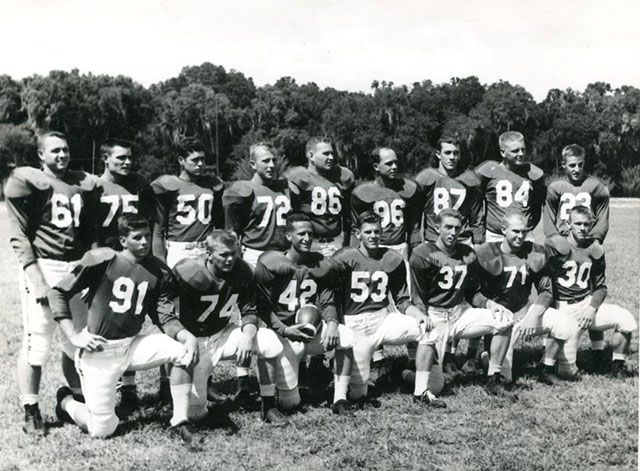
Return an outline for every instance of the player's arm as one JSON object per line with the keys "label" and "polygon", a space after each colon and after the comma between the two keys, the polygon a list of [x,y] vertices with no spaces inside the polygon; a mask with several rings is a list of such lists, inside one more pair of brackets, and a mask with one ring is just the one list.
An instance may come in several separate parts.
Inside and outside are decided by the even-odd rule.
{"label": "player's arm", "polygon": [[416,312],[412,310],[411,312],[418,322],[425,324],[425,330],[430,331],[434,325],[428,315],[428,305],[424,302],[427,297],[425,290],[429,283],[427,272],[429,265],[425,259],[414,252],[410,258],[411,294],[411,299],[414,306],[421,315],[419,317]]}
{"label": "player's arm", "polygon": [[485,218],[484,209],[484,203],[483,196],[478,187],[474,187],[470,193],[471,200],[469,217],[468,218],[469,227],[472,233],[472,241],[474,245],[478,245],[484,243],[485,233],[484,222]]}
{"label": "player's arm", "polygon": [[338,326],[339,322],[335,302],[334,292],[329,285],[319,285],[318,303],[322,313],[322,317],[326,325],[326,331],[323,337],[323,344],[326,350],[331,350],[335,348],[339,345],[339,335]]}
{"label": "player's arm", "polygon": [[214,199],[212,207],[212,221],[214,228],[218,229],[222,229],[225,225],[225,214],[223,206],[223,196],[225,189],[224,182],[217,177],[214,177],[213,181],[212,190]]}
{"label": "player's arm", "polygon": [[537,293],[536,297],[529,309],[522,325],[522,334],[525,341],[530,340],[535,334],[540,318],[553,302],[553,296],[552,279],[550,271],[547,266],[539,273],[532,273],[533,278]]}
{"label": "player's arm", "polygon": [[156,224],[157,215],[156,214],[156,196],[150,185],[144,180],[139,195],[139,214],[145,218],[149,223],[150,228],[152,235]]}
{"label": "player's arm", "polygon": [[352,225],[355,220],[352,219],[352,214],[350,210],[351,206],[351,201],[354,184],[353,179],[351,185],[343,190],[342,189],[343,202],[342,221],[344,238],[343,241],[343,246],[345,247],[349,245],[351,238]]}
{"label": "player's arm", "polygon": [[[560,193],[552,186],[550,186],[547,192],[545,205],[543,209],[543,228],[545,237],[548,238],[559,234],[557,226],[558,224],[565,225],[565,223],[558,220],[558,212],[560,204]],[[563,233],[567,233],[564,230]]]}
{"label": "player's arm", "polygon": [[233,186],[225,190],[222,200],[224,211],[225,229],[234,231],[241,239],[249,219],[251,206],[255,197],[253,193],[245,197],[237,193]]}
{"label": "player's arm", "polygon": [[277,314],[277,300],[280,293],[276,293],[277,290],[273,282],[276,276],[259,260],[255,268],[256,295],[257,301],[257,313],[259,318],[270,328],[282,336],[287,326],[281,321]]}
{"label": "player's arm", "polygon": [[256,297],[256,285],[253,273],[247,273],[248,282],[243,287],[240,291],[238,301],[238,307],[240,311],[242,327],[241,328],[243,334],[239,342],[236,354],[236,361],[239,366],[249,366],[251,355],[253,348],[253,341],[258,329],[258,321]]}
{"label": "player's arm", "polygon": [[545,202],[547,190],[543,175],[540,178],[532,182],[532,198],[530,206],[531,208],[531,227],[534,228],[537,226],[541,219],[542,213],[542,209]]}
{"label": "player's arm", "polygon": [[419,175],[415,180],[417,187],[413,200],[412,221],[412,229],[408,239],[410,248],[414,249],[424,242],[425,220],[427,193],[428,189],[423,184],[423,182],[418,179]]}
{"label": "player's arm", "polygon": [[155,200],[155,219],[156,223],[153,227],[152,238],[152,244],[153,254],[164,261],[166,260],[166,251],[165,238],[168,222],[168,214],[170,206],[169,202],[167,200],[170,193],[163,191],[158,184],[158,186],[153,186],[156,197]]}
{"label": "player's arm", "polygon": [[[357,192],[354,191],[351,195],[350,205],[351,217],[351,221],[358,221],[359,215],[368,210],[372,210],[372,204],[367,203],[360,198]],[[352,246],[356,247],[359,242],[355,236],[355,232],[357,229],[357,224],[353,224],[351,228],[351,235],[350,242]]]}
{"label": "player's arm", "polygon": [[608,189],[602,185],[593,196],[592,205],[594,213],[594,225],[591,230],[592,236],[602,244],[609,230],[609,212],[610,198]]}

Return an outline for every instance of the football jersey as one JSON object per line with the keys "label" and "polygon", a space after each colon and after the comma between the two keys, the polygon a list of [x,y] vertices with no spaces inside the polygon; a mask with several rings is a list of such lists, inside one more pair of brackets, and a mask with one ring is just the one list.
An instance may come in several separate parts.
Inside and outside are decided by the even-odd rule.
{"label": "football jersey", "polygon": [[475,171],[481,179],[481,192],[484,196],[485,206],[485,228],[490,231],[500,235],[503,217],[508,208],[518,208],[528,219],[528,229],[533,230],[540,220],[542,207],[545,201],[546,193],[543,170],[532,164],[525,164],[517,174],[496,161],[485,161],[478,166]]}
{"label": "football jersey", "polygon": [[87,252],[70,274],[49,291],[49,302],[55,319],[72,318],[67,301],[88,287],[88,309],[87,326],[89,333],[102,336],[110,341],[134,336],[139,333],[147,314],[162,327],[167,334],[174,337],[182,328],[174,313],[172,300],[175,296],[175,283],[169,268],[158,258],[150,256],[138,263],[132,262],[121,253],[108,248],[98,248]]}
{"label": "football jersey", "polygon": [[296,212],[302,212],[310,217],[313,225],[315,238],[334,238],[343,232],[350,231],[350,217],[349,202],[354,183],[354,174],[349,170],[340,166],[335,166],[328,173],[321,175],[306,168],[296,167],[290,168],[284,175],[291,185],[292,208]]}
{"label": "football jersey", "polygon": [[[483,296],[500,304],[515,313],[528,304],[532,286],[535,285],[538,295],[536,303],[548,308],[552,301],[552,284],[551,279],[546,269],[547,259],[544,247],[527,241],[517,254],[507,254],[500,250],[501,242],[484,243],[476,249],[477,277],[480,284],[480,292]],[[479,303],[474,299],[473,305],[483,307],[485,303]]]}
{"label": "football jersey", "polygon": [[215,227],[222,227],[222,206],[221,195],[223,188],[223,182],[216,177],[202,177],[195,181],[186,181],[175,175],[163,175],[154,180],[151,185],[156,197],[156,222],[158,230],[164,234],[164,239],[169,241],[184,242],[196,242],[205,240]]}
{"label": "football jersey", "polygon": [[303,264],[298,265],[289,259],[283,252],[268,251],[261,255],[256,265],[255,274],[258,293],[258,309],[260,316],[270,328],[280,333],[288,326],[295,324],[295,314],[300,307],[306,305],[314,305],[320,310],[325,321],[333,320],[337,321],[337,317],[333,291],[327,283],[327,279],[322,275],[328,273],[320,266],[324,258],[320,253],[311,252]]}
{"label": "football jersey", "polygon": [[466,298],[469,302],[475,291],[475,282],[472,271],[476,256],[472,248],[464,244],[456,244],[455,253],[451,256],[440,249],[435,242],[425,242],[417,247],[413,252],[410,258],[412,297],[414,304],[425,312],[428,307],[451,308],[459,306]]}
{"label": "football jersey", "polygon": [[606,262],[605,264],[604,250],[599,242],[595,241],[585,248],[578,247],[572,239],[560,236],[554,236],[544,241],[548,252],[550,269],[552,278],[554,300],[565,301],[578,301],[593,293],[592,304],[601,304],[606,295],[605,274]]}
{"label": "football jersey", "polygon": [[406,267],[403,257],[393,249],[381,248],[375,258],[365,256],[358,248],[350,247],[345,247],[334,254],[331,260],[331,271],[338,288],[339,303],[343,315],[355,315],[370,312],[375,312],[390,305],[389,295],[391,295],[398,309],[402,312],[409,303],[409,295],[406,278]]}
{"label": "football jersey", "polygon": [[41,170],[29,167],[19,167],[12,172],[5,186],[4,191],[8,207],[10,243],[22,266],[30,265],[40,258],[64,261],[78,261],[96,239],[96,224],[94,203],[95,199],[96,177],[81,171],[67,170],[61,180],[45,173]]}
{"label": "football jersey", "polygon": [[424,237],[425,241],[435,242],[439,236],[436,230],[436,217],[443,209],[457,209],[465,219],[462,232],[460,238],[472,238],[475,244],[481,243],[484,239],[482,194],[480,192],[481,179],[471,170],[467,170],[454,177],[443,174],[436,168],[427,168],[419,173],[416,177],[416,182],[420,185],[423,196],[423,234],[418,234],[419,240],[414,240],[414,244]]}
{"label": "football jersey", "polygon": [[285,237],[286,216],[291,212],[290,192],[286,181],[276,181],[267,186],[248,180],[234,182],[224,191],[223,200],[226,229],[234,230],[241,238],[244,246],[257,250],[285,250],[289,245]]}
{"label": "football jersey", "polygon": [[373,211],[381,217],[382,233],[380,243],[384,245],[398,245],[408,241],[407,235],[411,233],[416,221],[418,188],[415,182],[402,178],[398,178],[388,187],[376,181],[362,183],[354,188],[351,197],[351,213],[352,221],[357,221],[359,215],[366,211]]}
{"label": "football jersey", "polygon": [[597,177],[589,176],[579,185],[574,185],[566,178],[555,180],[548,186],[546,201],[543,216],[543,222],[545,237],[556,235],[568,236],[570,229],[568,224],[570,209],[577,205],[589,207],[594,215],[593,225],[590,231],[590,236],[602,243],[606,237],[609,227],[609,189]]}
{"label": "football jersey", "polygon": [[119,241],[118,224],[118,218],[125,213],[139,213],[152,224],[155,219],[155,199],[153,191],[147,181],[140,174],[132,173],[118,182],[108,181],[102,177],[98,178],[97,198],[98,204],[97,214],[98,224],[98,244],[118,250],[122,248]]}
{"label": "football jersey", "polygon": [[256,305],[255,296],[256,290],[253,271],[249,265],[241,259],[237,259],[231,271],[223,277],[217,278],[206,265],[206,260],[183,259],[174,266],[173,272],[177,282],[180,301],[179,318],[182,324],[193,334],[198,337],[207,337],[223,330],[227,325],[241,317],[243,325],[248,323],[257,324]]}

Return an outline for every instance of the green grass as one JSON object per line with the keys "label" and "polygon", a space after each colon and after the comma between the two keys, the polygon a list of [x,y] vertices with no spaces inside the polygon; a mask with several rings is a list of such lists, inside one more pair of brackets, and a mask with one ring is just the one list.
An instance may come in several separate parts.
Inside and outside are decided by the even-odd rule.
{"label": "green grass", "polygon": [[[292,427],[275,430],[261,423],[258,412],[232,411],[229,416],[239,429],[213,427],[206,431],[202,451],[190,451],[169,434],[165,424],[169,415],[153,409],[157,387],[157,371],[137,373],[144,408],[123,421],[117,435],[107,440],[93,440],[74,426],[58,424],[54,418],[55,391],[63,383],[57,355],[51,358],[43,375],[41,405],[51,433],[44,439],[29,438],[21,430],[22,412],[17,399],[15,363],[22,333],[17,274],[18,268],[6,238],[6,209],[0,205],[0,258],[3,262],[0,278],[0,357],[4,366],[0,389],[0,470],[19,470],[218,469],[223,470],[404,469],[637,469],[638,445],[638,377],[615,381],[601,376],[585,375],[581,384],[566,383],[552,387],[544,387],[525,377],[520,378],[519,402],[487,397],[479,383],[453,386],[444,397],[448,405],[446,410],[431,411],[412,406],[409,395],[394,392],[381,395],[381,408],[360,410],[351,419],[333,416],[327,407],[312,407],[292,417]],[[608,267],[609,302],[619,303],[638,315],[640,200],[616,204],[612,211],[612,227],[606,243]],[[541,344],[539,340],[516,352],[519,373],[530,371],[541,354]],[[216,381],[227,387],[234,370],[228,363],[217,370]],[[633,334],[631,365],[638,367],[638,336]],[[586,359],[587,340],[585,335],[578,361]]]}

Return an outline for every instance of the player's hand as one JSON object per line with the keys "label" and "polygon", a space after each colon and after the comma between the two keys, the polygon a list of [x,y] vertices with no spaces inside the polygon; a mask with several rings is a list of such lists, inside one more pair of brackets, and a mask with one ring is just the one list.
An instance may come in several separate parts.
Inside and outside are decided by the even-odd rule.
{"label": "player's hand", "polygon": [[329,351],[335,349],[339,344],[339,330],[337,322],[327,322],[326,327],[323,338],[323,344],[325,351]]}
{"label": "player's hand", "polygon": [[184,357],[183,355],[185,365],[187,368],[191,368],[197,364],[199,360],[199,355],[198,342],[196,337],[192,334],[188,332],[188,336],[186,333],[183,343],[184,347]]}
{"label": "player's hand", "polygon": [[236,353],[236,362],[237,366],[242,367],[248,367],[251,359],[252,350],[253,342],[253,336],[245,331],[240,338]]}
{"label": "player's hand", "polygon": [[513,320],[513,313],[508,309],[496,302],[488,299],[487,303],[486,308],[489,309],[495,319],[499,321],[500,323],[504,322],[509,319]]}
{"label": "player's hand", "polygon": [[538,318],[531,316],[527,316],[524,320],[521,326],[521,334],[524,341],[530,341],[536,334],[538,323]]}
{"label": "player's hand", "polygon": [[424,331],[427,332],[431,331],[435,326],[434,322],[431,319],[428,315],[424,315],[424,319],[420,320],[420,325],[424,327]]}
{"label": "player's hand", "polygon": [[283,333],[283,337],[287,338],[291,340],[306,343],[310,342],[313,338],[313,337],[301,331],[300,328],[304,324],[294,324],[294,325],[286,327]]}
{"label": "player's hand", "polygon": [[103,345],[107,343],[107,341],[104,337],[97,335],[89,333],[86,328],[81,331],[72,335],[69,339],[72,344],[77,348],[83,349],[90,352],[101,351],[103,350]]}
{"label": "player's hand", "polygon": [[596,314],[596,310],[593,306],[589,305],[582,312],[578,319],[578,323],[581,329],[586,330],[590,329],[592,327]]}

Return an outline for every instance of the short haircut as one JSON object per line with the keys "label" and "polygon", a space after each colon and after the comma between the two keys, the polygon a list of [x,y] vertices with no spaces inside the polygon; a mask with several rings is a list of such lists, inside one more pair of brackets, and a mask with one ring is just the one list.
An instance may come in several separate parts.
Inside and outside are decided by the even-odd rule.
{"label": "short haircut", "polygon": [[456,218],[462,222],[464,222],[464,218],[461,213],[457,210],[449,208],[447,208],[439,212],[436,218],[436,222],[439,226],[444,219],[444,218],[449,217]]}
{"label": "short haircut", "polygon": [[252,144],[249,149],[249,158],[251,161],[255,161],[256,155],[255,155],[258,148],[262,148],[265,149],[275,156],[276,156],[276,152],[275,148],[271,142],[262,141]]}
{"label": "short haircut", "polygon": [[581,146],[576,144],[572,144],[565,146],[562,150],[562,157],[564,162],[567,157],[573,156],[574,157],[585,157],[586,153],[585,149]]}
{"label": "short haircut", "polygon": [[376,224],[381,225],[381,217],[373,211],[365,211],[358,216],[358,228],[361,229],[364,224]]}
{"label": "short haircut", "polygon": [[312,224],[311,218],[307,215],[303,213],[292,213],[287,216],[286,221],[285,232],[292,232],[294,229],[294,224],[300,222],[307,222],[310,224]]}
{"label": "short haircut", "polygon": [[146,218],[138,214],[134,213],[123,213],[118,219],[118,232],[120,237],[127,237],[131,232],[145,229],[150,230],[149,224]]}
{"label": "short haircut", "polygon": [[186,137],[179,140],[176,144],[176,150],[179,157],[187,158],[191,154],[195,152],[205,152],[204,147],[199,139],[195,137]]}
{"label": "short haircut", "polygon": [[392,148],[384,146],[379,146],[374,149],[371,153],[370,160],[372,164],[375,163],[379,163],[380,161],[380,156],[382,151],[390,151],[395,153],[395,152]]}
{"label": "short haircut", "polygon": [[54,137],[67,141],[67,138],[63,133],[55,131],[49,131],[39,135],[37,138],[37,147],[39,150],[43,148],[44,142],[47,138],[52,137]]}
{"label": "short haircut", "polygon": [[499,137],[499,146],[501,151],[507,143],[516,141],[521,142],[519,141],[524,141],[524,137],[522,133],[514,131],[509,131],[502,133]]}
{"label": "short haircut", "polygon": [[461,140],[457,137],[451,136],[443,136],[438,140],[437,145],[437,151],[440,152],[442,148],[442,144],[446,143],[449,144],[454,145],[459,148],[460,148],[461,144]]}
{"label": "short haircut", "polygon": [[315,148],[317,144],[324,143],[329,144],[333,144],[330,138],[324,137],[311,137],[306,143],[305,150],[305,154],[312,152]]}
{"label": "short haircut", "polygon": [[132,148],[132,143],[127,140],[119,138],[111,138],[113,139],[108,139],[101,145],[100,150],[100,155],[103,157],[108,157],[115,146],[116,147],[120,147],[130,149]]}
{"label": "short haircut", "polygon": [[593,214],[590,208],[586,206],[580,205],[575,205],[569,212],[570,222],[573,218],[571,217],[574,215],[580,215],[587,216],[591,219],[593,219]]}
{"label": "short haircut", "polygon": [[516,217],[520,218],[525,221],[524,222],[528,224],[528,218],[520,209],[514,208],[510,208],[505,211],[505,213],[502,219],[502,225],[506,227],[508,226],[508,223],[511,218],[515,218]]}
{"label": "short haircut", "polygon": [[207,252],[209,253],[213,252],[215,244],[219,244],[228,248],[237,249],[238,245],[238,237],[235,232],[227,230],[215,230],[206,238]]}

